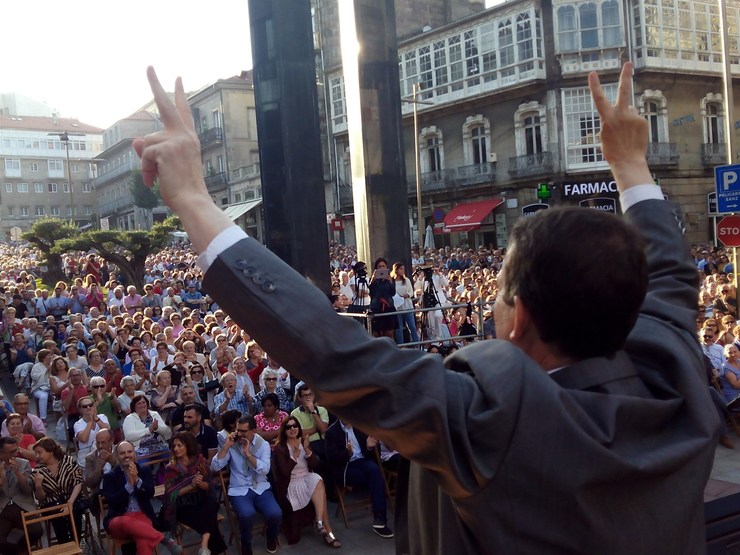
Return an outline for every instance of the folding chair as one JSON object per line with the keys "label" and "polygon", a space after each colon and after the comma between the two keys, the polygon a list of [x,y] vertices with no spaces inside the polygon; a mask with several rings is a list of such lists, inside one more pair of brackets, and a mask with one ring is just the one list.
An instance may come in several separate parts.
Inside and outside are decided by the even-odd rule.
{"label": "folding chair", "polygon": [[237,534],[238,526],[238,520],[228,498],[228,492],[230,473],[228,467],[227,467],[218,472],[218,476],[220,491],[217,501],[222,504],[225,508],[230,527],[230,535],[227,543],[231,544],[234,540],[236,538],[238,548],[241,552],[241,534]]}
{"label": "folding chair", "polygon": [[[71,509],[71,505],[67,504],[22,513],[22,523],[28,551],[31,555],[78,555],[82,553],[79,543],[78,534]],[[29,541],[28,526],[37,523],[47,523],[58,518],[66,518],[70,520],[73,537],[73,541],[62,544],[58,543],[50,547],[37,549],[33,550]]]}
{"label": "folding chair", "polygon": [[[380,455],[379,449],[375,449],[374,452],[377,463],[383,476],[386,496],[389,501],[392,502],[395,495],[395,486],[398,474],[396,471],[386,469]],[[390,487],[392,483],[393,487]]]}
{"label": "folding chair", "polygon": [[366,509],[372,513],[372,502],[369,494],[361,499],[359,500],[350,502],[345,499],[345,495],[348,493],[353,493],[353,488],[349,486],[342,486],[336,483],[336,491],[338,499],[338,504],[334,515],[337,516],[341,512],[346,528],[349,528],[348,513]]}

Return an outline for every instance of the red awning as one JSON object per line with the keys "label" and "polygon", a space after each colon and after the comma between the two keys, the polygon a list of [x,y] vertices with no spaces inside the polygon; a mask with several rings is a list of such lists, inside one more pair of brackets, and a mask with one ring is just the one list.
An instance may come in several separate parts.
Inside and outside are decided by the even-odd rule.
{"label": "red awning", "polygon": [[446,214],[444,221],[444,232],[466,232],[474,230],[480,227],[482,221],[496,208],[504,202],[501,198],[491,200],[460,204],[456,206]]}

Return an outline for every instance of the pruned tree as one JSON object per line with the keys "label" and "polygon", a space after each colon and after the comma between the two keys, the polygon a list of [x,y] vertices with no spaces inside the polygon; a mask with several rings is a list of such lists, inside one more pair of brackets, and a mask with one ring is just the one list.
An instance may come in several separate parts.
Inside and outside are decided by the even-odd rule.
{"label": "pruned tree", "polygon": [[150,188],[145,186],[141,170],[133,170],[132,172],[129,186],[134,205],[140,208],[144,211],[145,219],[148,224],[152,210],[160,205],[161,200],[158,183],[155,183],[154,187]]}
{"label": "pruned tree", "polygon": [[118,267],[120,272],[126,276],[128,283],[136,286],[138,290],[142,292],[145,267],[145,263],[147,256],[157,251],[168,244],[171,239],[170,232],[174,230],[173,226],[162,223],[156,223],[149,231],[122,231],[118,230],[102,231],[86,231],[72,238],[68,238],[57,242],[54,251],[61,253],[76,250],[95,250],[102,258]]}
{"label": "pruned tree", "polygon": [[67,251],[54,250],[58,242],[79,234],[79,230],[76,225],[68,221],[57,218],[47,218],[37,219],[28,231],[22,235],[23,239],[29,242],[43,254],[45,263],[48,269],[42,277],[44,283],[53,286],[57,281],[66,280],[63,268],[62,254]]}

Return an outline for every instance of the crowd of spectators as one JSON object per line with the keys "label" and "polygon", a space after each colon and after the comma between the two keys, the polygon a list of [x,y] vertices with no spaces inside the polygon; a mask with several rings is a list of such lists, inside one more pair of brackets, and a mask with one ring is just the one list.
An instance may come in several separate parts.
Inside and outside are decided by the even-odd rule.
{"label": "crowd of spectators", "polygon": [[[0,478],[17,474],[17,495],[34,499],[38,507],[70,502],[79,529],[83,511],[97,506],[96,496],[109,488],[109,532],[127,537],[145,554],[161,542],[177,553],[176,524],[181,521],[202,534],[201,553],[221,553],[227,548],[214,521],[198,519],[196,507],[215,503],[216,472],[230,466],[232,478],[228,496],[238,515],[242,545],[249,546],[255,509],[266,516],[268,551],[274,552],[279,524],[291,542],[299,540],[301,525],[312,521],[329,547],[341,546],[330,525],[325,500],[335,498],[336,486],[357,485],[372,491],[374,531],[385,538],[393,535],[386,521],[381,464],[395,464],[398,454],[335,418],[315,401],[309,387],[280,365],[279,353],[267,353],[204,292],[194,252],[186,244],[174,246],[148,258],[141,292],[95,255],[81,254],[63,257],[68,280],[57,282],[51,291],[38,285],[39,257],[30,247],[0,246],[0,306],[4,362],[20,393],[0,403],[3,443]],[[496,337],[491,316],[505,250],[449,248],[413,250],[410,273],[403,262],[378,259],[363,280],[365,265],[350,246],[330,245],[331,300],[337,311],[360,312],[377,307],[378,290],[394,304],[390,312],[436,305],[438,309],[423,318],[411,312],[394,316],[391,336],[399,343],[429,340],[421,347],[444,355],[464,345],[447,339],[467,333],[465,326],[481,327],[486,338]],[[726,414],[740,404],[740,331],[733,265],[727,252],[695,246],[691,248],[701,280],[696,328],[707,359],[707,374],[719,412]],[[135,514],[111,488],[128,485],[132,492],[151,497],[149,483],[166,485],[160,515],[155,515],[143,500]],[[13,509],[0,509],[0,532],[18,528],[18,510],[31,510],[26,498]],[[171,463],[151,470],[135,461],[168,452]],[[482,303],[483,320],[468,309],[447,306]],[[23,543],[0,545],[2,553],[24,552]],[[68,537],[71,531],[59,522],[53,529],[58,538]],[[721,444],[734,447],[725,432]],[[41,535],[34,527],[33,541]]]}

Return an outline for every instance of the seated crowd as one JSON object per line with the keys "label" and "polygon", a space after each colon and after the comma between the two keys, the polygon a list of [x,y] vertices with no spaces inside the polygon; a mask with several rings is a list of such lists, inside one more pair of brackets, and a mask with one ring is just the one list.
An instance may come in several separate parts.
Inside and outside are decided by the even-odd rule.
{"label": "seated crowd", "polygon": [[[251,535],[257,512],[263,516],[268,553],[276,551],[280,529],[291,544],[299,540],[302,527],[312,524],[328,547],[342,547],[330,524],[326,499],[334,500],[343,486],[370,491],[373,512],[372,531],[385,538],[394,537],[387,524],[385,483],[381,464],[397,464],[398,454],[382,447],[373,439],[337,420],[315,401],[309,386],[295,379],[216,306],[201,294],[199,276],[185,273],[179,286],[156,290],[152,279],[141,296],[134,287],[122,288],[114,278],[101,288],[95,279],[57,285],[52,296],[41,292],[32,316],[22,294],[3,309],[0,331],[5,331],[7,364],[20,391],[13,398],[0,401],[0,487],[0,527],[0,553],[26,553],[20,515],[27,510],[69,504],[79,538],[86,510],[101,518],[108,536],[122,542],[124,553],[152,553],[160,543],[174,553],[181,551],[179,525],[184,525],[201,535],[199,555],[224,552],[227,548],[217,522],[221,472],[228,472],[226,496],[235,516],[242,553],[251,553]],[[73,538],[70,523],[61,518],[53,521],[53,536],[61,542]],[[43,535],[41,527],[30,527],[28,540],[34,545]],[[107,506],[100,515],[99,497]],[[79,312],[71,310],[76,299]]]}

